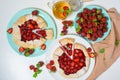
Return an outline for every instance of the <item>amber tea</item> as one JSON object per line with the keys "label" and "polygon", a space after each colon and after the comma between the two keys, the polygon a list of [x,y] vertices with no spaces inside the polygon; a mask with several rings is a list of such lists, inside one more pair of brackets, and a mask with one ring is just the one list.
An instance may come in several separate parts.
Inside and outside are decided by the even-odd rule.
{"label": "amber tea", "polygon": [[62,19],[64,19],[71,13],[71,9],[69,4],[67,3],[69,2],[63,1],[59,1],[55,3],[53,7],[53,13],[56,18],[64,20]]}

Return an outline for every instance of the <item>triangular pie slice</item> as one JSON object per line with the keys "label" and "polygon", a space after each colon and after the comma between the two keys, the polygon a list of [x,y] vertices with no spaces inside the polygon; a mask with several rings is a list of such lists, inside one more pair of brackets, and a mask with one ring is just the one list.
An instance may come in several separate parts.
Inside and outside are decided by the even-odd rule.
{"label": "triangular pie slice", "polygon": [[70,56],[72,56],[73,52],[73,45],[75,40],[73,39],[75,38],[64,38],[60,40],[59,41],[60,45],[61,43],[61,47],[65,52],[66,53]]}

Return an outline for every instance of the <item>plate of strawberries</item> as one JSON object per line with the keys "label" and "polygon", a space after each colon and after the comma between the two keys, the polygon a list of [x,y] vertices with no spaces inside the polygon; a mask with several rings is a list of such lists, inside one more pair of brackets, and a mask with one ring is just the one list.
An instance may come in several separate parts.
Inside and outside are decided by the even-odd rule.
{"label": "plate of strawberries", "polygon": [[93,49],[89,43],[84,39],[81,37],[73,35],[66,35],[62,37],[54,41],[55,42],[50,45],[50,46],[54,48],[49,48],[47,52],[46,53],[46,65],[47,63],[46,68],[47,68],[49,73],[57,80],[86,80],[86,79],[91,73],[94,67],[95,61],[95,53]]}
{"label": "plate of strawberries", "polygon": [[38,56],[45,53],[51,42],[55,39],[56,39],[56,26],[54,21],[51,16],[44,11],[40,9],[36,8],[27,8],[22,10],[21,10],[15,14],[9,23],[7,27],[7,35],[8,41],[10,45],[15,51],[21,55],[23,55],[27,57],[31,57]]}
{"label": "plate of strawberries", "polygon": [[98,42],[104,40],[108,35],[111,29],[111,22],[110,17],[104,8],[96,5],[89,5],[87,6],[82,9],[80,9],[76,16],[74,22],[76,23],[74,24],[76,31],[76,33],[84,38],[89,42],[91,43],[96,42]]}

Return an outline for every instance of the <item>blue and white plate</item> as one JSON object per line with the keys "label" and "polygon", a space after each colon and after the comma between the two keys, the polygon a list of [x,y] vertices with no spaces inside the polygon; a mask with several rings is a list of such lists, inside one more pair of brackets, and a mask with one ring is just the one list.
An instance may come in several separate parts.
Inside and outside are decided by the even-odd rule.
{"label": "blue and white plate", "polygon": [[[27,8],[22,10],[21,10],[14,15],[10,21],[7,27],[7,29],[11,28],[16,21],[22,16],[27,15],[25,14],[30,14],[33,12],[31,11],[38,10],[39,12],[39,14],[38,15],[42,17],[46,22],[47,24],[47,28],[52,28],[54,33],[53,39],[51,40],[47,40],[45,44],[46,44],[47,47],[46,50],[42,50],[39,48],[35,48],[35,52],[31,55],[29,56],[31,57],[40,56],[40,55],[45,53],[47,49],[53,40],[56,39],[57,35],[57,32],[56,25],[52,17],[46,12],[40,9],[36,8]],[[11,34],[7,33],[7,38],[10,45],[13,49],[14,50],[15,50],[18,54],[23,55],[25,54],[21,54],[18,49],[19,49],[20,46],[17,46],[14,41]]]}
{"label": "blue and white plate", "polygon": [[[89,40],[85,37],[84,37],[87,41],[91,43],[98,42],[102,41],[103,40],[108,36],[111,29],[111,21],[110,17],[104,8],[100,6],[94,5],[89,5],[85,7],[84,7],[81,9],[80,9],[77,14],[79,13],[82,12],[83,12],[84,8],[86,8],[90,9],[90,10],[94,8],[101,9],[102,10],[102,14],[106,17],[107,17],[107,25],[108,23],[107,28],[107,32],[105,32],[102,38],[99,38],[96,40],[95,41]],[[75,25],[74,23],[75,29],[76,29],[78,25],[76,22],[76,21],[78,18],[76,14],[76,16],[74,20]]]}

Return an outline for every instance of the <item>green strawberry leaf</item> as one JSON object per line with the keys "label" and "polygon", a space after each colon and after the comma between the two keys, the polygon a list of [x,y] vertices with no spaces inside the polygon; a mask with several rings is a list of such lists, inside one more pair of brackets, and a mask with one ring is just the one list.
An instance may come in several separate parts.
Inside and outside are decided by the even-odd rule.
{"label": "green strawberry leaf", "polygon": [[93,30],[92,29],[88,29],[88,32],[86,33],[92,34]]}
{"label": "green strawberry leaf", "polygon": [[60,13],[63,13],[64,11],[64,9],[62,9],[61,8]]}
{"label": "green strawberry leaf", "polygon": [[37,73],[34,73],[33,76],[35,79],[37,77]]}
{"label": "green strawberry leaf", "polygon": [[64,33],[59,34],[62,36],[64,36]]}
{"label": "green strawberry leaf", "polygon": [[41,69],[37,71],[37,74],[39,74],[43,71]]}
{"label": "green strawberry leaf", "polygon": [[37,65],[36,63],[37,68],[41,67],[40,66],[39,62]]}
{"label": "green strawberry leaf", "polygon": [[99,52],[102,53],[106,52],[105,51],[105,48],[101,48]]}
{"label": "green strawberry leaf", "polygon": [[79,32],[80,31],[82,27],[78,25],[76,29],[76,32]]}
{"label": "green strawberry leaf", "polygon": [[83,18],[80,18],[80,22],[83,23]]}
{"label": "green strawberry leaf", "polygon": [[65,11],[69,14],[71,11],[69,8],[68,10]]}

